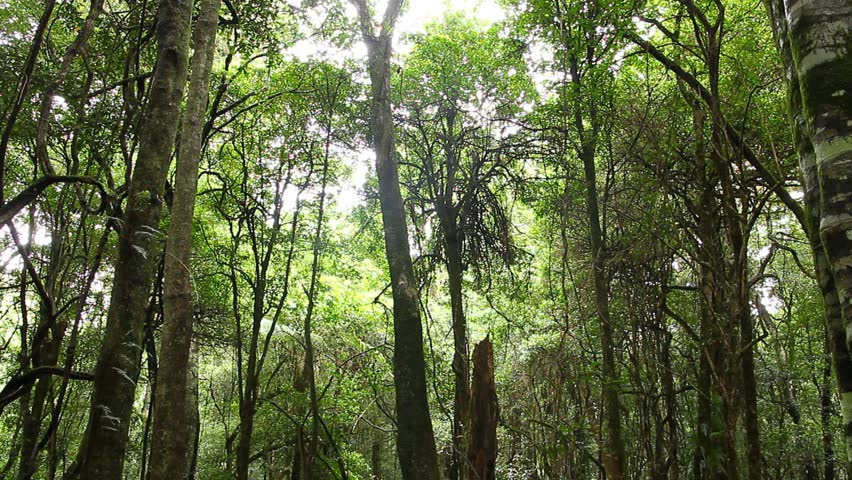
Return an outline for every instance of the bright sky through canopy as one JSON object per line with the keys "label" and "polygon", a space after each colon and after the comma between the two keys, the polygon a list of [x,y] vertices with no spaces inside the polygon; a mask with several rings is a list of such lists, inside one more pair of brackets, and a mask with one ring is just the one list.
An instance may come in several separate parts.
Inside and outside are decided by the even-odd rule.
{"label": "bright sky through canopy", "polygon": [[[440,21],[443,15],[453,12],[465,12],[468,16],[479,19],[490,24],[504,19],[506,13],[494,0],[462,0],[452,1],[446,0],[442,1],[426,0],[411,0],[404,2],[404,10],[398,22],[398,31],[402,33],[413,33],[423,31],[424,26],[431,22]],[[383,12],[386,1],[378,4],[377,12]]]}
{"label": "bright sky through canopy", "polygon": [[[494,23],[505,19],[505,11],[493,0],[463,0],[451,1],[410,0],[404,1],[402,14],[397,23],[395,49],[405,55],[410,45],[400,44],[399,35],[423,32],[427,24],[441,21],[445,15],[456,12],[462,12],[485,23]],[[349,182],[341,186],[337,193],[339,206],[346,209],[358,204],[362,201],[361,189],[366,179],[368,167],[374,160],[372,151],[365,150],[356,152],[346,160],[352,170],[352,175]],[[303,42],[293,53],[299,57],[307,58],[316,53],[320,47],[311,42]],[[346,55],[366,55],[366,47],[359,41],[353,51]],[[386,1],[379,1],[375,6],[375,15],[380,18],[386,7]],[[357,16],[354,6],[348,3],[347,9],[351,19]],[[295,207],[295,196],[289,200]]]}

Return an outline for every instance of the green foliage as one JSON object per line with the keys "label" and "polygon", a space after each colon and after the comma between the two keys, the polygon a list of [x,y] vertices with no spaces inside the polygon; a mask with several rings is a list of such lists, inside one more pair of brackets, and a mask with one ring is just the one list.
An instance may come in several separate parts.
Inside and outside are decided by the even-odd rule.
{"label": "green foliage", "polygon": [[[743,158],[748,147],[795,197],[800,189],[779,58],[760,2],[506,1],[506,22],[490,25],[458,11],[401,38],[391,86],[401,180],[423,311],[430,407],[442,462],[451,457],[454,346],[446,264],[448,228],[455,221],[465,269],[463,283],[468,340],[473,345],[488,335],[494,344],[496,383],[500,404],[498,479],[596,479],[607,447],[602,387],[617,386],[631,478],[691,477],[702,436],[715,445],[728,440],[740,464],[746,465],[745,413],[738,396],[733,423],[724,422],[725,386],[740,391],[741,353],[753,348],[765,478],[806,478],[804,470],[825,474],[836,456],[836,478],[844,478],[842,437],[820,293],[806,236],[760,172]],[[262,355],[250,447],[250,478],[290,478],[299,432],[310,437],[317,424],[316,479],[398,477],[393,412],[393,312],[376,182],[370,157],[368,83],[351,9],[343,2],[233,2],[239,21],[223,6],[199,182],[193,241],[194,357],[200,427],[196,479],[233,479],[250,352]],[[117,239],[127,207],[127,183],[135,161],[155,52],[152,32],[157,2],[109,2],[85,48],[74,58],[45,119],[47,165],[36,157],[40,105],[89,9],[86,2],[59,2],[12,134],[2,188],[6,201],[46,173],[92,176],[104,185],[109,203],[99,212],[97,190],[83,186],[46,190],[13,220],[22,247],[18,248],[5,225],[0,240],[0,384],[37,365],[29,344],[48,316],[42,285],[59,313],[47,339],[57,340],[57,368],[73,355],[73,372],[94,372],[102,341]],[[42,435],[57,410],[59,422],[40,452],[38,478],[71,465],[84,433],[92,384],[72,379],[59,406],[62,376],[52,375],[41,423]],[[582,151],[594,144],[606,283],[616,347],[617,378],[604,380],[600,322],[595,301]],[[138,479],[149,460],[149,416],[162,318],[163,289],[158,283],[152,293],[125,476]],[[42,3],[0,1],[1,117],[5,127]],[[754,324],[754,343],[746,346],[727,306],[733,261],[732,224],[744,225],[746,313]],[[0,409],[0,478],[17,475],[23,423],[33,397],[29,392]],[[719,112],[744,139],[738,146],[714,127],[711,108],[682,79],[627,40],[636,32],[719,98]],[[722,345],[710,399],[711,417],[701,424],[701,362],[714,338]],[[305,373],[305,316],[311,303],[318,418],[313,418]],[[708,243],[700,224],[710,218],[719,245],[718,284],[708,285]],[[718,77],[708,63],[710,35],[699,14],[721,24]],[[325,162],[329,164],[321,237],[315,237]],[[319,245],[318,288],[309,299],[314,245]],[[707,454],[711,465],[726,462],[721,448]],[[168,240],[157,232],[157,249]]]}

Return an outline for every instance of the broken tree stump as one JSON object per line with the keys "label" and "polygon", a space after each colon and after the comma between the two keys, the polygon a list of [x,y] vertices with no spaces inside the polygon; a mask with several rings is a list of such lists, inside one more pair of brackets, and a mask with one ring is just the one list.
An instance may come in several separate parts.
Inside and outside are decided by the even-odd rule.
{"label": "broken tree stump", "polygon": [[467,453],[468,461],[468,480],[496,480],[497,438],[496,431],[499,413],[498,402],[494,377],[493,348],[488,336],[475,346],[473,354],[473,371],[471,393],[470,424],[470,436]]}

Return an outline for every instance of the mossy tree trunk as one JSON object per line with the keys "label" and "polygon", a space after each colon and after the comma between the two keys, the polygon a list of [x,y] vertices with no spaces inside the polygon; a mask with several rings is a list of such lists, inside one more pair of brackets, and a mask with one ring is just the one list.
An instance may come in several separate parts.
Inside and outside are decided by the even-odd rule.
{"label": "mossy tree trunk", "polygon": [[394,322],[394,354],[393,361],[397,419],[397,448],[403,480],[438,480],[439,469],[428,401],[418,288],[411,261],[407,223],[399,182],[398,163],[395,157],[393,119],[390,99],[391,53],[393,28],[401,7],[401,0],[389,0],[378,33],[374,33],[373,20],[366,0],[353,0],[358,12],[362,34],[368,49],[368,65],[371,81],[371,129],[374,150],[387,258],[390,272]]}
{"label": "mossy tree trunk", "polygon": [[181,126],[181,143],[177,159],[174,193],[164,263],[164,324],[161,340],[158,377],[156,384],[157,393],[153,416],[150,480],[161,480],[189,477],[193,446],[192,440],[194,427],[194,415],[187,415],[191,402],[190,359],[194,310],[193,306],[190,262],[193,222],[199,165],[202,147],[202,132],[208,100],[209,79],[213,61],[220,0],[203,0],[193,39],[193,54],[186,109]]}
{"label": "mossy tree trunk", "polygon": [[140,127],[142,134],[138,154],[129,187],[126,208],[118,243],[116,262],[105,333],[95,372],[95,380],[86,432],[79,453],[77,471],[81,478],[102,480],[121,479],[127,451],[128,435],[139,370],[145,314],[154,273],[154,264],[159,255],[158,231],[162,214],[163,195],[167,169],[175,143],[181,104],[186,83],[190,25],[193,3],[187,0],[161,0],[157,19],[157,57],[146,115]]}
{"label": "mossy tree trunk", "polygon": [[784,0],[766,0],[770,21],[786,75],[793,137],[801,169],[807,218],[803,226],[811,245],[817,278],[822,295],[830,345],[841,402],[847,452],[847,468],[852,467],[852,360],[849,353],[850,296],[852,285],[852,208],[849,197],[852,192],[852,132],[852,92],[848,91],[848,80],[852,72],[851,48],[852,42],[852,5],[847,1],[808,2]]}

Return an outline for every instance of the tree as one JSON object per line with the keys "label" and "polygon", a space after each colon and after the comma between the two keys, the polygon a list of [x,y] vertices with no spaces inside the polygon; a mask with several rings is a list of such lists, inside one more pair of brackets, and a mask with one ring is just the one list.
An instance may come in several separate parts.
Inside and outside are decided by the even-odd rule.
{"label": "tree", "polygon": [[128,191],[128,199],[120,235],[106,330],[97,366],[86,435],[81,444],[76,470],[82,478],[122,478],[131,415],[138,376],[146,307],[153,279],[154,260],[158,257],[156,237],[159,231],[167,169],[173,151],[187,74],[190,22],[192,6],[190,2],[165,0],[160,3],[157,18],[157,63],[151,85],[151,92],[141,130],[142,136]]}
{"label": "tree", "polygon": [[394,337],[394,380],[396,396],[397,450],[403,478],[407,480],[420,479],[437,480],[439,476],[436,448],[428,405],[420,310],[417,285],[410,256],[408,231],[403,200],[400,192],[398,166],[394,146],[394,134],[390,92],[392,39],[395,24],[402,4],[401,0],[391,0],[388,4],[378,31],[374,31],[371,12],[365,0],[352,0],[357,9],[362,36],[368,48],[368,66],[371,82],[371,125],[372,142],[376,157],[376,171],[379,181],[379,192],[387,257],[393,297]]}
{"label": "tree", "polygon": [[[848,5],[843,2],[830,2],[818,5],[808,5],[797,2],[767,1],[770,21],[786,75],[793,137],[799,158],[805,193],[805,203],[809,213],[808,232],[812,241],[817,272],[824,299],[826,318],[832,338],[835,369],[845,418],[852,412],[852,366],[849,355],[849,340],[842,325],[848,325],[852,313],[852,285],[848,259],[852,248],[849,237],[850,203],[846,198],[848,163],[851,154],[849,120],[852,115],[849,93],[838,77],[848,72],[850,62],[846,45],[850,34]],[[852,468],[852,435],[848,421],[845,429],[848,468]],[[830,31],[823,29],[822,20],[831,18]]]}
{"label": "tree", "polygon": [[192,393],[190,389],[192,329],[194,314],[191,279],[191,256],[193,221],[199,164],[202,151],[202,131],[208,100],[208,87],[215,49],[218,20],[219,0],[205,0],[202,4],[193,39],[192,73],[190,77],[186,111],[182,118],[181,143],[177,157],[176,175],[164,264],[164,326],[159,353],[156,402],[153,413],[151,464],[150,478],[157,480],[173,479],[178,471],[182,477],[189,478],[194,432],[193,417],[187,414]]}
{"label": "tree", "polygon": [[514,156],[517,152],[505,118],[519,112],[521,103],[535,97],[519,50],[514,43],[498,37],[496,30],[484,31],[471,20],[455,15],[430,28],[426,37],[419,40],[408,58],[406,70],[395,89],[403,113],[398,115],[404,183],[412,202],[420,211],[420,222],[431,222],[435,231],[434,251],[444,262],[451,307],[453,342],[452,370],[454,377],[451,478],[464,478],[466,443],[469,428],[470,376],[468,338],[464,302],[464,272],[474,269],[478,278],[495,272],[502,266],[511,267],[519,254],[511,239],[512,231],[503,193],[514,178]]}
{"label": "tree", "polygon": [[[201,2],[94,0],[87,2],[8,2],[0,12],[0,89],[14,94],[0,96],[0,377],[0,478],[123,478],[286,479],[450,478],[717,480],[846,478],[852,371],[843,298],[846,145],[845,52],[836,48],[849,33],[843,4],[767,0],[769,22],[754,2],[707,0],[576,2],[537,0],[503,3],[505,18],[492,22],[480,11],[453,3],[436,23],[418,24],[422,5],[375,12],[367,1],[339,2]],[[198,15],[188,95],[182,98],[192,10]],[[491,344],[469,358],[469,338],[487,338]]]}

